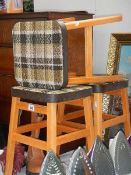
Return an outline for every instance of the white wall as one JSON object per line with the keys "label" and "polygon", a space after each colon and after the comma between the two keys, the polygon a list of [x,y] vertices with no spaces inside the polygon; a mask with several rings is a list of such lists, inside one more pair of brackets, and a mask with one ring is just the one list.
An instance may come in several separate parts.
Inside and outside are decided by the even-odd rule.
{"label": "white wall", "polygon": [[94,65],[95,73],[101,73],[105,72],[108,53],[108,49],[109,43],[110,33],[115,32],[131,32],[131,9],[130,11],[131,4],[131,0],[96,0],[96,16],[105,15],[121,14],[123,17],[123,18],[122,22],[113,23],[99,26],[96,26],[94,29]]}
{"label": "white wall", "polygon": [[94,73],[105,73],[108,53],[108,49],[109,43],[110,33],[115,32],[131,32],[131,0],[34,0],[35,6],[35,11],[57,10],[87,10],[88,12],[95,13],[96,17],[101,16],[109,15],[120,14],[124,17],[123,18],[122,22],[107,24],[94,27],[94,40],[93,38],[94,45],[94,49],[93,53],[94,57]]}
{"label": "white wall", "polygon": [[57,11],[65,10],[65,11],[69,10],[73,11],[71,10],[89,10],[90,12],[94,12],[95,8],[95,0],[34,0],[35,8],[34,10],[36,11],[51,10],[59,10]]}

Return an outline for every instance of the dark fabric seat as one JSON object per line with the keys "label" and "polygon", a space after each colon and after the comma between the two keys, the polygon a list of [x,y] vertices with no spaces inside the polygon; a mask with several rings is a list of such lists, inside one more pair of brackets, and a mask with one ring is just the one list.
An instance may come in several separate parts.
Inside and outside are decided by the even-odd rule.
{"label": "dark fabric seat", "polygon": [[105,93],[109,91],[119,90],[120,89],[129,87],[128,86],[128,80],[127,79],[123,80],[114,82],[109,82],[97,84],[92,84],[94,85],[90,84],[92,86],[93,92],[94,93]]}
{"label": "dark fabric seat", "polygon": [[19,97],[23,99],[35,101],[40,102],[47,102],[51,103],[52,102],[62,102],[70,100],[80,99],[87,96],[91,96],[92,94],[92,87],[90,86],[84,86],[80,85],[78,86],[72,86],[64,88],[60,90],[55,90],[39,89],[34,89],[20,86],[16,86],[12,88],[12,96]]}

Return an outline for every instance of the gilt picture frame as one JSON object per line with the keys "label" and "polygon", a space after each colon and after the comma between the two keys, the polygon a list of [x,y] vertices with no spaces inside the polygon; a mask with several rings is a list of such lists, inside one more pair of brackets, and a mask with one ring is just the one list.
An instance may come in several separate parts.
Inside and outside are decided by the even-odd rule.
{"label": "gilt picture frame", "polygon": [[[131,94],[131,33],[112,33],[110,39],[109,49],[108,53],[107,70],[107,74],[109,75],[118,74],[118,73],[122,74],[127,78],[129,82],[129,86],[128,91],[129,97]],[[120,100],[118,96],[117,99],[110,96],[105,95],[103,101],[103,103],[106,103],[106,108],[104,109],[106,112],[107,113],[111,113],[112,111],[112,105],[110,105],[114,103],[114,100],[116,104],[117,103],[119,109],[120,103],[121,100]]]}

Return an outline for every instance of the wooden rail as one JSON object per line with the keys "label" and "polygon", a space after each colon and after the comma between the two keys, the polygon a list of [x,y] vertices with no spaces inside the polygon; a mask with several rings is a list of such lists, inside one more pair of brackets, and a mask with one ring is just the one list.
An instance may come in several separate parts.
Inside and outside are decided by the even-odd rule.
{"label": "wooden rail", "polygon": [[82,28],[83,28],[96,25],[100,25],[104,24],[109,23],[117,22],[122,20],[122,16],[118,15],[119,16],[113,16],[105,17],[90,19],[87,20],[73,21],[65,23],[67,30]]}

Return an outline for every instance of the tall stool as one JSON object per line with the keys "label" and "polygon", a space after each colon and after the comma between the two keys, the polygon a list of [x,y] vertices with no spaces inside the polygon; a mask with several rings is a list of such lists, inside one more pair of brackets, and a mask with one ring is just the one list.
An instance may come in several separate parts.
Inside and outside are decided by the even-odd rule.
{"label": "tall stool", "polygon": [[[130,115],[129,111],[128,96],[128,80],[125,79],[120,81],[104,83],[96,84],[90,84],[93,90],[92,99],[93,118],[94,122],[95,134],[95,138],[98,134],[102,139],[103,135],[103,130],[119,124],[123,124],[124,126],[125,135],[128,137],[131,131]],[[71,103],[72,102],[70,102],[63,104],[59,104],[59,110],[60,116],[64,116],[62,117],[64,118],[61,117],[61,123],[65,124],[69,123],[68,124],[73,120],[81,117],[84,116],[84,112],[82,108],[76,111],[70,112],[65,113],[65,105],[68,104],[81,107],[83,105],[81,100],[77,100]],[[103,107],[104,109],[103,97],[105,94],[113,96],[117,96],[121,97],[122,113],[121,115],[117,114],[107,113],[104,112]],[[111,106],[114,104],[110,104]]]}
{"label": "tall stool", "polygon": [[[61,90],[51,91],[35,89],[27,88],[17,86],[12,88],[12,106],[11,111],[9,131],[7,153],[5,175],[12,175],[12,169],[14,157],[14,153],[15,145],[18,142],[38,148],[44,150],[53,150],[55,153],[57,150],[57,146],[66,143],[82,138],[86,138],[86,146],[90,149],[94,141],[94,131],[92,113],[91,100],[92,88],[85,86],[78,86],[66,88]],[[73,122],[71,126],[67,124],[59,124],[57,116],[57,109],[58,105],[62,102],[67,102],[76,99],[82,99],[84,107],[85,124],[81,124]],[[40,122],[34,123],[18,126],[18,116],[19,110],[23,110],[47,115],[47,119]],[[41,128],[47,128],[47,140],[43,141],[29,136],[23,135],[23,133],[39,129]],[[57,130],[60,131],[65,134],[57,135]],[[40,104],[46,102],[48,105]]]}
{"label": "tall stool", "polygon": [[[91,101],[92,91],[92,87],[79,85],[80,86],[67,86],[67,60],[66,31],[61,22],[55,21],[37,21],[33,22],[20,22],[15,25],[13,29],[13,41],[14,59],[14,63],[15,77],[19,85],[12,88],[12,101],[10,121],[8,141],[7,149],[6,162],[5,175],[12,175],[13,162],[14,158],[15,145],[18,142],[41,149],[47,151],[52,150],[56,153],[59,146],[66,143],[82,138],[86,138],[86,146],[91,147],[94,141],[94,131],[92,113]],[[74,101],[80,98],[83,102],[85,121],[86,124],[82,124],[74,122],[71,123],[71,125],[65,124],[65,125],[60,122],[61,118],[58,114],[58,104],[70,101]],[[19,116],[19,110],[23,110],[28,111],[32,113],[37,113],[46,115],[46,118],[42,121],[18,126]],[[35,131],[42,128],[46,128],[47,132],[45,140],[40,140],[24,134],[31,131]]]}
{"label": "tall stool", "polygon": [[[107,128],[120,124],[123,124],[124,126],[125,135],[128,137],[131,131],[130,122],[130,117],[128,99],[128,80],[122,80],[122,81],[106,83],[92,85],[93,91],[93,95],[94,113],[94,121],[95,133],[96,137],[98,134],[101,138],[102,136],[102,131]],[[120,115],[113,114],[103,113],[103,95],[106,94],[113,96],[117,96],[121,97],[122,110],[122,114]]]}

